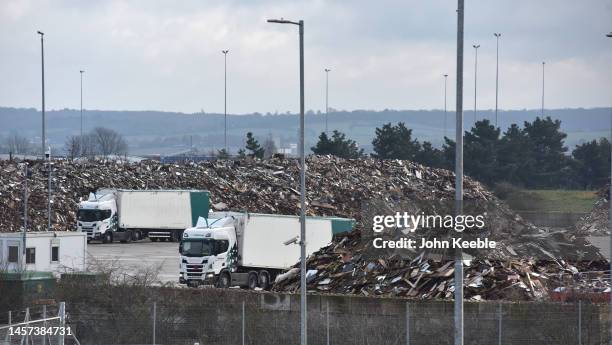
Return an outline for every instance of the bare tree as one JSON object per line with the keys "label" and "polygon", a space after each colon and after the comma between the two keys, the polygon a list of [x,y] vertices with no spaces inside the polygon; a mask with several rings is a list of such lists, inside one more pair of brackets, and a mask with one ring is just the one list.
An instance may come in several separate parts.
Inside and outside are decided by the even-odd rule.
{"label": "bare tree", "polygon": [[271,135],[270,134],[263,144],[262,147],[264,150],[264,159],[268,159],[272,157],[274,154],[278,152],[278,149]]}
{"label": "bare tree", "polygon": [[127,154],[128,148],[127,142],[125,140],[122,135],[115,131],[114,130],[102,127],[96,127],[92,132],[92,136],[96,147],[96,151],[104,157],[112,154],[119,155],[123,155]]}
{"label": "bare tree", "polygon": [[64,147],[68,159],[71,160],[82,155],[82,144],[83,140],[82,140],[81,136],[69,136],[66,140]]}
{"label": "bare tree", "polygon": [[6,140],[5,145],[8,151],[17,154],[26,154],[31,153],[32,148],[29,142],[26,138],[22,136],[17,133],[11,133]]}

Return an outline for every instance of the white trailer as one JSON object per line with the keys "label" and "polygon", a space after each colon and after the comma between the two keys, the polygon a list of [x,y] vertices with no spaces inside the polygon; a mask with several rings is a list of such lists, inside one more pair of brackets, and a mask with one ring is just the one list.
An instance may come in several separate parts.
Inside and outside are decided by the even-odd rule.
{"label": "white trailer", "polygon": [[162,240],[179,241],[184,230],[195,225],[199,217],[207,217],[209,206],[209,196],[207,191],[193,190],[123,190],[103,189],[90,195],[89,200],[79,203],[77,230],[86,232],[89,240],[101,240],[108,243],[117,240],[128,243],[148,236],[152,241]]}
{"label": "white trailer", "polygon": [[[246,286],[252,289],[258,287],[265,289],[269,288],[276,275],[299,261],[300,255],[299,237],[300,233],[300,222],[298,216],[226,212],[215,212],[210,215],[209,219],[201,219],[195,227],[185,230],[179,249],[181,256],[179,282],[190,285],[212,283],[219,287]],[[334,234],[353,230],[355,220],[332,217],[306,217],[307,255],[312,253],[329,244]]]}
{"label": "white trailer", "polygon": [[52,272],[56,275],[68,272],[83,271],[86,267],[86,253],[87,247],[86,234],[78,232],[27,232],[25,244],[25,258],[23,251],[23,233],[19,232],[11,233],[0,233],[0,271],[20,271],[22,270]]}

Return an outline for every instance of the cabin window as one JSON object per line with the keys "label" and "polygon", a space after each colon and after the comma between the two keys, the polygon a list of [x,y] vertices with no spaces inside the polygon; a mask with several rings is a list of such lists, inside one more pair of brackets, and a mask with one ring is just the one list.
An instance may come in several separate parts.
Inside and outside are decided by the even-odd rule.
{"label": "cabin window", "polygon": [[36,260],[36,249],[34,248],[26,248],[26,264],[35,264]]}
{"label": "cabin window", "polygon": [[8,249],[8,262],[11,263],[18,263],[19,257],[19,247],[17,246],[9,246]]}
{"label": "cabin window", "polygon": [[51,262],[58,262],[59,260],[59,246],[55,245],[51,247]]}
{"label": "cabin window", "polygon": [[225,253],[228,249],[229,245],[229,241],[227,240],[217,240],[217,249],[216,253],[218,254]]}

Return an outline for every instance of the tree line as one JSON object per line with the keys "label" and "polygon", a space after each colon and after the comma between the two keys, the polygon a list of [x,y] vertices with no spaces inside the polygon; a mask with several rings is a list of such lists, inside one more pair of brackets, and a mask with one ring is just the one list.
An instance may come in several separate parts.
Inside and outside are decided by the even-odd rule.
{"label": "tree line", "polygon": [[[474,126],[464,134],[464,170],[467,175],[489,185],[504,182],[528,188],[580,188],[589,189],[601,187],[607,182],[610,176],[610,142],[605,138],[590,141],[576,146],[570,155],[564,141],[567,135],[560,130],[561,121],[537,117],[533,122],[525,121],[522,127],[514,123],[504,132],[490,123],[487,119],[476,122]],[[454,169],[455,163],[455,142],[446,136],[442,148],[435,148],[429,141],[420,142],[412,136],[412,131],[402,122],[396,124],[388,123],[375,130],[375,137],[372,142],[373,150],[372,157],[383,159],[396,159],[409,160],[432,167]],[[338,131],[333,131],[331,138],[325,133],[321,133],[319,140],[312,150],[315,154],[329,154],[345,158],[357,158],[366,156],[355,142]]]}
{"label": "tree line", "polygon": [[[122,156],[126,155],[128,151],[128,145],[124,137],[119,133],[111,129],[103,127],[97,127],[81,136],[79,135],[68,136],[65,141],[63,149],[66,156],[70,160],[81,157],[90,158],[97,156],[101,156],[105,158],[111,155]],[[17,133],[13,133],[0,142],[0,152],[10,153],[17,155],[40,154],[40,146],[34,144],[27,138]],[[56,154],[58,150],[51,153]]]}

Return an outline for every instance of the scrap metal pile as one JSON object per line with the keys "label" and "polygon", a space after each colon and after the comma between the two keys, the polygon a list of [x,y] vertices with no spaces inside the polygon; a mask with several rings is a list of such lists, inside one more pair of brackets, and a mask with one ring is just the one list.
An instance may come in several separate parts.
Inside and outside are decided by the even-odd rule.
{"label": "scrap metal pile", "polygon": [[[362,240],[362,234],[367,234],[368,216],[364,212],[364,203],[375,200],[391,204],[409,201],[435,201],[452,200],[454,193],[454,174],[446,170],[429,168],[408,161],[367,159],[347,160],[326,156],[312,156],[307,159],[307,215],[352,217],[357,220],[357,231],[336,239],[334,243],[309,257],[309,289],[320,292],[404,296],[419,298],[452,298],[452,279],[453,267],[449,260],[433,260],[418,253],[407,257],[383,252],[372,254],[369,242]],[[213,209],[285,214],[299,214],[299,167],[296,160],[276,158],[264,161],[245,160],[233,161],[215,161],[180,164],[162,164],[152,161],[136,163],[100,162],[73,163],[59,160],[53,163],[52,179],[53,189],[52,224],[54,230],[75,230],[77,203],[99,188],[150,189],[205,189],[210,191]],[[592,246],[573,235],[550,233],[523,220],[479,183],[468,178],[464,182],[464,199],[486,202],[491,210],[488,216],[488,237],[499,242],[499,248],[490,251],[486,258],[473,255],[466,267],[466,297],[474,299],[530,299],[545,298],[547,291],[569,281],[572,285],[592,287],[600,283],[584,280],[579,272],[603,270],[600,262],[604,261]],[[23,223],[24,169],[15,162],[1,161],[0,166],[0,232],[20,231]],[[46,230],[47,164],[30,160],[31,175],[28,179],[28,231]],[[299,287],[299,268],[292,268],[273,288],[278,291],[296,291]],[[351,256],[343,262],[339,255]],[[601,289],[608,287],[602,282]]]}
{"label": "scrap metal pile", "polygon": [[598,199],[590,213],[578,221],[576,225],[576,233],[584,235],[593,235],[610,236],[609,206],[609,199],[610,185],[607,186],[598,191]]}

